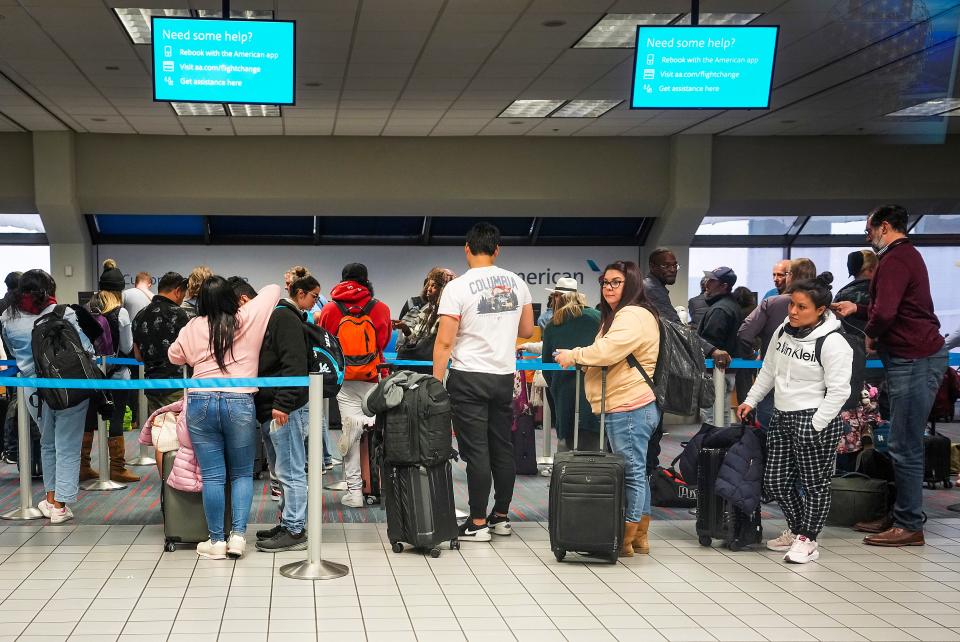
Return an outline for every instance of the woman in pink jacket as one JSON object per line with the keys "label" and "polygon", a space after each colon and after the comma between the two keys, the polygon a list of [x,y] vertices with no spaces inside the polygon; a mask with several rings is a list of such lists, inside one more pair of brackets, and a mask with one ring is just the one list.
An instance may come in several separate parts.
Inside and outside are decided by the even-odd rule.
{"label": "woman in pink jacket", "polygon": [[[188,389],[186,413],[188,430],[203,478],[202,498],[210,539],[197,545],[197,555],[210,559],[239,558],[245,550],[245,534],[253,496],[252,472],[258,431],[254,402],[255,387]],[[257,377],[260,351],[269,318],[281,295],[280,285],[270,285],[241,308],[239,297],[227,280],[219,276],[211,276],[202,283],[198,299],[198,315],[185,326],[168,352],[170,363],[191,365],[194,378]],[[224,535],[225,497],[224,488],[228,474],[230,479],[232,524],[229,540]]]}

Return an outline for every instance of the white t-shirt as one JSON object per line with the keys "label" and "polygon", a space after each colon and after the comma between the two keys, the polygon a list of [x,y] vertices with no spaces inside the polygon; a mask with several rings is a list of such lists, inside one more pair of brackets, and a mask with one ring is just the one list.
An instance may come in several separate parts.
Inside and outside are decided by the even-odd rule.
{"label": "white t-shirt", "polygon": [[495,266],[471,269],[445,286],[438,307],[438,314],[459,317],[460,325],[451,356],[451,369],[463,371],[496,374],[514,374],[516,364],[516,343],[522,307],[532,302],[528,286],[518,275]]}

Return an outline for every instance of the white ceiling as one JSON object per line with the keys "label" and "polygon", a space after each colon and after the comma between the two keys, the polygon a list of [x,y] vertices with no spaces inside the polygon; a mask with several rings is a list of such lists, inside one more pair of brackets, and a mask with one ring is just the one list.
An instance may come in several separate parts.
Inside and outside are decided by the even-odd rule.
{"label": "white ceiling", "polygon": [[[631,111],[624,104],[597,119],[495,119],[514,99],[627,99],[631,82],[632,49],[571,49],[572,45],[606,13],[688,12],[688,0],[233,0],[232,9],[273,9],[277,18],[297,20],[297,106],[283,108],[283,118],[177,117],[169,104],[152,102],[149,46],[133,45],[110,7],[220,9],[218,0],[0,0],[0,131],[71,129],[80,132],[143,134],[437,136],[507,135],[580,136],[663,136],[682,132],[742,135],[929,134],[956,128],[960,118],[885,118],[883,114],[949,93],[951,69],[925,65],[931,51],[953,57],[960,16],[960,0],[701,0],[701,11],[763,12],[756,24],[780,24],[781,31],[771,111]],[[924,95],[912,88],[920,76],[926,79]],[[547,20],[565,20],[562,27],[543,27]]]}

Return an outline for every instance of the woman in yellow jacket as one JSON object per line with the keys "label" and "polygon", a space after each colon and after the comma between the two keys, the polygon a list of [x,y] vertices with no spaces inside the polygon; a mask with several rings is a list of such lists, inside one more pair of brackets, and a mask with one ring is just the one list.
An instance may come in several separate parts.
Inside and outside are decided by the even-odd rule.
{"label": "woman in yellow jacket", "polygon": [[641,366],[652,380],[659,352],[659,327],[656,310],[645,297],[641,274],[636,262],[616,261],[606,267],[601,278],[601,324],[598,336],[591,346],[556,351],[555,360],[564,367],[587,366],[585,382],[586,395],[595,413],[601,412],[601,367],[608,367],[605,404],[607,437],[613,452],[625,456],[626,524],[621,556],[649,552],[648,533],[651,505],[650,491],[646,474],[646,456],[649,439],[659,423],[660,415],[655,396],[637,368]]}

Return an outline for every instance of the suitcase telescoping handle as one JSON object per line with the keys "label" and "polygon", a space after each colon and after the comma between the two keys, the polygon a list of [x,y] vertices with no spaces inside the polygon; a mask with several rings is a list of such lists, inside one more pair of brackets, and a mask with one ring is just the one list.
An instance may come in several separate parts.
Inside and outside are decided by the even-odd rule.
{"label": "suitcase telescoping handle", "polygon": [[[578,452],[580,413],[580,403],[581,369],[577,366],[575,369],[575,407],[573,445],[573,452]],[[599,447],[601,451],[605,451],[605,410],[606,378],[607,370],[604,366],[601,370],[601,405],[600,422]]]}

